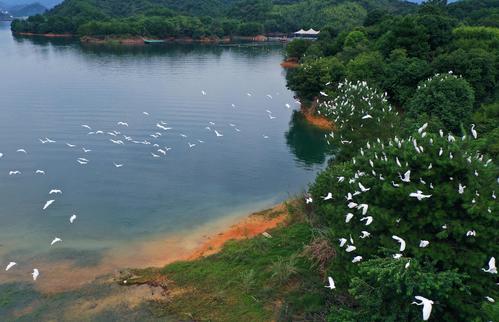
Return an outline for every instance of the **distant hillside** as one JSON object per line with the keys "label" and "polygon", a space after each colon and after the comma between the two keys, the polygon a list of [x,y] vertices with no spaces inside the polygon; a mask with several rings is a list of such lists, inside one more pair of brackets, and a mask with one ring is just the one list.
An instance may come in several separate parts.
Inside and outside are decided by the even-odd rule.
{"label": "distant hillside", "polygon": [[8,8],[9,13],[11,14],[15,17],[22,17],[31,16],[44,13],[47,9],[46,7],[37,2],[38,3],[34,3],[25,5],[20,5],[12,6]]}
{"label": "distant hillside", "polygon": [[250,35],[279,32],[287,33],[302,28],[320,28],[329,27],[338,31],[361,25],[370,10],[379,9],[387,13],[406,13],[418,7],[406,1],[393,0],[226,0],[66,0],[41,16],[25,21],[16,21],[12,26],[13,30],[19,32],[48,33],[70,33],[84,35],[119,35],[167,37],[191,37],[196,38],[209,36]]}

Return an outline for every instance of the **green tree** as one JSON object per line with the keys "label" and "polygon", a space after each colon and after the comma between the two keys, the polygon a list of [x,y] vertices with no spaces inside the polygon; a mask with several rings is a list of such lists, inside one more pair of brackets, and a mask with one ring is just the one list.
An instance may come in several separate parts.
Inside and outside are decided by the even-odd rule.
{"label": "green tree", "polygon": [[407,112],[409,116],[416,117],[422,114],[438,117],[443,123],[447,129],[456,133],[460,133],[461,125],[467,126],[470,122],[470,119],[473,111],[474,99],[474,91],[465,79],[449,74],[438,74],[420,84],[415,94],[409,102],[407,106]]}

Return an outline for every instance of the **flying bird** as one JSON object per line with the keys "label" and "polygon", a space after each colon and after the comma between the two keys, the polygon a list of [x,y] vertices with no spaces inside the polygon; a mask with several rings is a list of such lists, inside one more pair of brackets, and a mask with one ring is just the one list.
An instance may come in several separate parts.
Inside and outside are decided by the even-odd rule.
{"label": "flying bird", "polygon": [[392,238],[398,242],[400,243],[400,247],[399,251],[402,252],[405,250],[406,246],[406,242],[401,238],[395,235],[393,235]]}
{"label": "flying bird", "polygon": [[486,269],[482,268],[483,271],[489,273],[493,274],[497,274],[497,270],[495,261],[495,257],[491,257],[488,263],[488,266],[490,266]]}
{"label": "flying bird", "polygon": [[36,281],[38,277],[40,274],[38,269],[36,268],[34,268],[32,273],[31,274],[34,281]]}
{"label": "flying bird", "polygon": [[18,264],[15,262],[11,262],[6,266],[5,271],[7,271],[13,267],[14,266]]}
{"label": "flying bird", "polygon": [[52,246],[53,245],[59,242],[63,242],[61,241],[63,240],[57,237],[55,237],[51,243],[50,245]]}
{"label": "flying bird", "polygon": [[49,191],[49,195],[54,194],[62,194],[62,190],[58,189],[53,189]]}
{"label": "flying bird", "polygon": [[53,204],[55,200],[48,200],[43,207],[42,211],[43,210],[46,210],[49,206]]}
{"label": "flying bird", "polygon": [[412,302],[412,304],[415,304],[419,306],[423,305],[423,320],[426,321],[430,318],[431,313],[432,309],[433,301],[421,296],[415,296],[416,301],[417,300],[421,302]]}
{"label": "flying bird", "polygon": [[325,287],[330,289],[331,290],[335,289],[336,288],[335,283],[332,277],[329,276],[328,279],[328,283],[330,284],[325,286]]}
{"label": "flying bird", "polygon": [[215,130],[214,131],[217,137],[223,137],[223,134],[218,132],[219,131]]}
{"label": "flying bird", "polygon": [[418,190],[416,192],[412,193],[410,193],[409,197],[417,198],[419,202],[420,201],[424,199],[429,198],[433,195],[429,194],[431,195],[424,195],[422,191]]}
{"label": "flying bird", "polygon": [[76,220],[77,217],[74,213],[69,219],[69,220],[71,224],[74,223],[75,219]]}

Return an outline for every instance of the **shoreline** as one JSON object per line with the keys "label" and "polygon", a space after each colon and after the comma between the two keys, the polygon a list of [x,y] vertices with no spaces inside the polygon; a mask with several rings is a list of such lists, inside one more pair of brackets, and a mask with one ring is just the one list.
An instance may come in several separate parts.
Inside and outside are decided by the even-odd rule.
{"label": "shoreline", "polygon": [[226,44],[242,42],[253,42],[257,43],[268,42],[283,42],[278,40],[273,41],[268,37],[263,35],[247,36],[231,36],[217,37],[217,36],[197,38],[187,37],[169,37],[162,39],[148,39],[144,37],[135,36],[131,37],[109,36],[84,36],[80,37],[74,34],[66,33],[56,34],[58,33],[46,33],[46,34],[27,32],[11,32],[15,35],[30,37],[61,38],[77,38],[81,44],[112,45],[139,46],[149,45],[144,40],[158,40],[158,43],[182,43],[187,44],[191,43],[208,44]]}
{"label": "shoreline", "polygon": [[[130,269],[161,268],[169,264],[179,261],[193,261],[217,253],[229,240],[239,240],[252,238],[278,226],[286,220],[287,216],[286,201],[267,209],[250,213],[229,215],[211,221],[193,229],[188,229],[174,234],[136,242],[121,249],[115,249],[103,253],[101,262],[93,266],[76,265],[74,261],[69,260],[39,262],[38,267],[44,278],[40,278],[34,287],[43,294],[56,294],[76,290],[93,285],[100,279],[106,276],[115,275],[122,271]],[[9,275],[7,279],[0,281],[1,283],[18,282],[30,282],[30,277],[21,272]]]}

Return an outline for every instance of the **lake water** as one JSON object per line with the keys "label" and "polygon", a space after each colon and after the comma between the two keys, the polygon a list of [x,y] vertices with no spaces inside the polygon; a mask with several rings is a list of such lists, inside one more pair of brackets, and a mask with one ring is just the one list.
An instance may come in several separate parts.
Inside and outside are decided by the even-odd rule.
{"label": "lake water", "polygon": [[[308,126],[294,111],[299,107],[285,85],[285,72],[279,65],[282,59],[282,46],[165,45],[129,48],[84,46],[75,41],[20,38],[12,37],[7,23],[0,26],[0,154],[0,234],[0,283],[31,282],[32,267],[41,268],[38,283],[52,284],[79,267],[97,267],[110,253],[119,257],[137,244],[160,239],[179,233],[185,234],[213,221],[241,216],[248,212],[266,208],[305,190],[325,161],[323,133]],[[3,268],[11,260],[19,264],[6,273]],[[50,247],[50,243],[56,235],[64,241]],[[48,195],[53,188],[62,189],[62,195]],[[45,201],[56,199],[47,210],[42,211]],[[138,263],[125,257],[121,262],[133,266]],[[57,142],[41,144],[40,139],[49,138]],[[77,214],[76,222],[69,224],[69,216]],[[88,159],[88,164],[80,165],[77,158]],[[36,169],[45,171],[45,175],[35,174]],[[8,175],[15,170],[21,171],[20,175]],[[115,144],[111,140],[121,140],[125,144]],[[98,130],[105,134],[88,134]],[[124,165],[118,169],[113,163]],[[117,124],[125,121],[129,126]],[[168,150],[165,155],[157,151]],[[161,129],[158,124],[171,129]],[[27,153],[15,151],[25,149]],[[215,130],[224,136],[217,136]]]}

